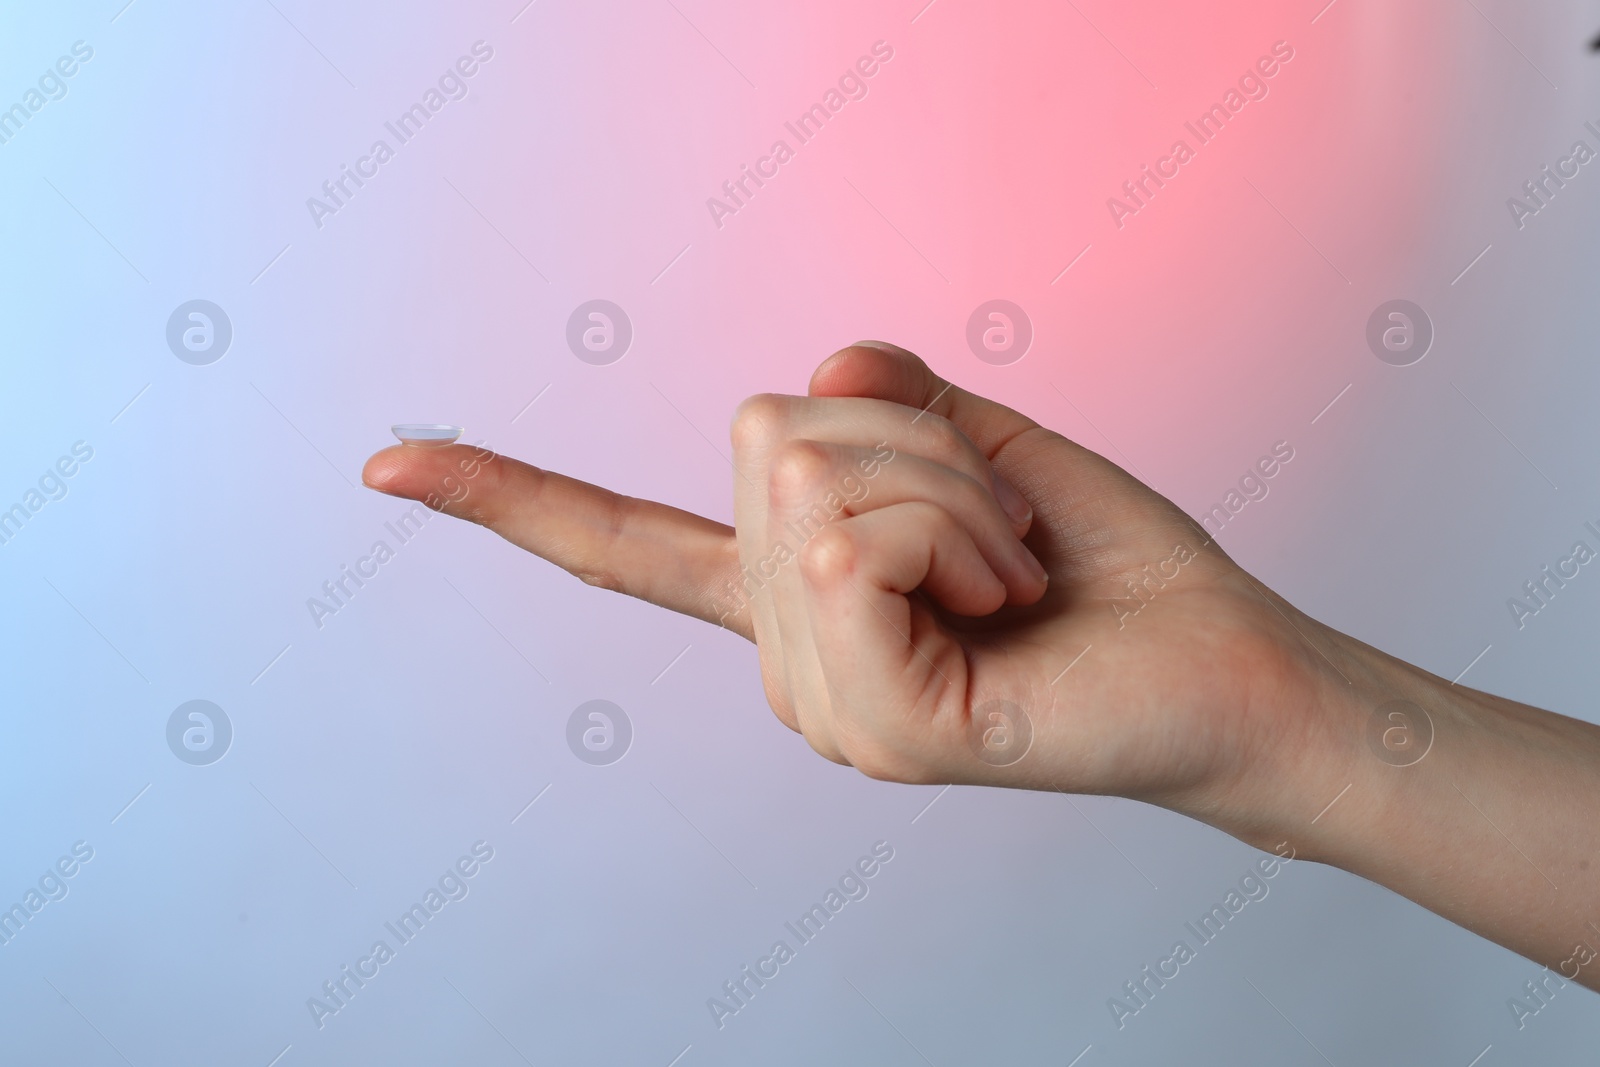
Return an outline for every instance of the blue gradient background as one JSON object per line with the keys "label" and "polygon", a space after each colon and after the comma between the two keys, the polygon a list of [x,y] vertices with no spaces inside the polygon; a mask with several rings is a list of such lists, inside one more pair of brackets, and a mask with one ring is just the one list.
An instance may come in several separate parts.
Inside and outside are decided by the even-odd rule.
{"label": "blue gradient background", "polygon": [[[1520,631],[1504,602],[1600,517],[1593,312],[1600,174],[1591,166],[1520,232],[1503,202],[1600,119],[1596,4],[1246,2],[1187,12],[1152,3],[735,5],[712,0],[352,5],[114,2],[6,6],[0,18],[0,106],[17,99],[78,39],[95,55],[0,151],[1,506],[10,506],[78,439],[95,455],[0,551],[6,619],[0,904],[12,902],[79,839],[96,855],[0,954],[0,1061],[22,1064],[872,1064],[1545,1063],[1568,1059],[1600,1022],[1594,997],[1571,986],[1520,1030],[1506,1004],[1539,969],[1358,878],[1293,864],[1123,1030],[1106,1003],[1228,891],[1258,854],[1206,827],[1130,801],[884,785],[822,761],[766,711],[751,649],[727,633],[589,588],[476,528],[436,518],[319,630],[305,605],[407,508],[359,486],[360,465],[396,421],[455,421],[492,448],[616,488],[729,520],[726,422],[752,391],[800,391],[816,361],[861,336],[897,340],[967,387],[1004,400],[1132,468],[1198,515],[1280,438],[1297,457],[1221,536],[1234,557],[1313,615],[1446,676],[1594,720],[1600,581],[1586,572]],[[1279,38],[1297,49],[1271,88],[1120,232],[1104,202]],[[820,136],[719,230],[704,203],[879,38],[897,54]],[[724,1030],[705,1003],[879,839],[896,857]],[[305,203],[480,38],[495,57],[345,208],[316,228]],[[305,1004],[478,839],[495,859],[321,1029]],[[973,359],[962,337],[971,308],[998,295],[1022,304],[1037,330],[1032,351],[1008,368]],[[1394,369],[1365,349],[1366,316],[1394,296],[1421,302],[1438,331],[1426,360]],[[636,338],[620,363],[593,368],[565,349],[566,316],[595,296],[626,307]],[[594,697],[626,708],[636,735],[624,760],[591,768],[566,748],[567,715]],[[165,347],[168,314],[197,296],[227,309],[235,340],[219,363],[190,367]],[[165,747],[167,716],[196,697],[224,707],[235,737],[220,763],[189,767]]]}

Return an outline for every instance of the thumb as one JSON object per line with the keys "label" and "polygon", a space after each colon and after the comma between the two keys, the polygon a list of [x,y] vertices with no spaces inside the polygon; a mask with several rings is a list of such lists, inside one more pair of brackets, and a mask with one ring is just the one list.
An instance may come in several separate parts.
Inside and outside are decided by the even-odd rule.
{"label": "thumb", "polygon": [[425,447],[398,444],[372,455],[363,469],[364,484],[386,494],[420,501],[435,510],[485,526],[509,541],[553,563],[587,583],[618,591],[699,619],[720,624],[748,638],[752,636],[748,612],[737,592],[740,569],[731,527],[660,503],[629,497],[478,448],[459,445]]}
{"label": "thumb", "polygon": [[809,388],[810,395],[834,397],[867,397],[894,402],[946,418],[992,460],[1007,443],[1026,431],[1039,427],[1033,420],[1001,404],[959,388],[934,373],[920,358],[908,351],[885,342],[864,341],[837,352],[822,363],[813,374]]}
{"label": "thumb", "polygon": [[863,341],[829,356],[813,374],[809,388],[811,396],[860,396],[893,402],[945,418],[983,453],[1003,476],[1022,489],[1024,484],[1061,489],[1070,482],[1073,497],[1157,497],[1146,484],[1109,460],[1004,405],[961,388],[936,375],[916,354],[883,341]]}

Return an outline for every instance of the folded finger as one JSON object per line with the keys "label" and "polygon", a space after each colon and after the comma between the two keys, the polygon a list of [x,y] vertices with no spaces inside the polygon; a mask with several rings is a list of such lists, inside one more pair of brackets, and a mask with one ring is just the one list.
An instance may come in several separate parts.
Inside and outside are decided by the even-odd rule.
{"label": "folded finger", "polygon": [[774,457],[771,475],[771,511],[779,537],[804,542],[832,521],[920,500],[938,504],[966,533],[990,569],[1005,583],[1010,603],[1031,604],[1042,595],[1048,578],[1043,567],[1015,533],[1017,518],[1006,514],[990,489],[962,472],[910,453],[896,454],[821,441],[797,440],[787,442]]}
{"label": "folded finger", "polygon": [[912,591],[921,589],[951,612],[978,616],[994,611],[1005,601],[1005,585],[986,565],[975,544],[952,516],[934,503],[918,502],[894,505],[832,524],[808,546],[801,559],[818,662],[829,694],[834,737],[851,763],[874,777],[913,781],[929,771],[928,753],[941,751],[963,728],[969,684],[968,656],[959,642],[940,626],[932,610]]}
{"label": "folded finger", "polygon": [[978,447],[951,420],[892,401],[868,397],[799,397],[765,394],[745,400],[737,420],[757,421],[773,436],[769,448],[796,438],[875,450],[883,460],[906,452],[952,468],[989,489],[997,501],[1015,516],[1012,521],[1019,537],[1026,532],[1031,521],[1031,506],[996,471]]}

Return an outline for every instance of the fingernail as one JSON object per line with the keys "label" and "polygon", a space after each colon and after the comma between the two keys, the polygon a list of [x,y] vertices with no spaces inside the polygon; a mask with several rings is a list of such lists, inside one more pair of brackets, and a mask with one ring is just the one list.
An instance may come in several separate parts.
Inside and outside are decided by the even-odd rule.
{"label": "fingernail", "polygon": [[894,352],[899,351],[898,347],[887,342],[872,340],[861,340],[854,343],[851,347],[867,347],[889,352]]}
{"label": "fingernail", "polygon": [[1036,582],[1042,585],[1048,583],[1048,574],[1040,562],[1027,547],[1019,542],[1025,566]]}
{"label": "fingernail", "polygon": [[996,472],[993,476],[995,498],[1006,515],[1014,524],[1020,525],[1029,521],[1033,513],[1032,508],[1024,497],[1007,481]]}

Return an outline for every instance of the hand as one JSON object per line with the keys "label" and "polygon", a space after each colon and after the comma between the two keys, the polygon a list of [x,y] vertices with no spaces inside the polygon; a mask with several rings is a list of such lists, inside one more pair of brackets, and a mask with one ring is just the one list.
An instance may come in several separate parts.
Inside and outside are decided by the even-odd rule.
{"label": "hand", "polygon": [[[879,778],[918,783],[960,782],[1130,796],[1181,811],[1267,850],[1337,865],[1374,880],[1583,984],[1600,989],[1600,884],[1590,867],[1600,850],[1600,728],[1454,685],[1319,624],[1255,582],[1179,509],[1114,465],[1011,410],[945,383],[909,352],[873,343],[835,353],[813,375],[808,397],[756,396],[740,406],[733,423],[736,528],[465,447],[390,447],[368,460],[365,483],[482,524],[584,579],[732,629],[757,643],[768,702],[823,755]],[[1408,724],[1427,727],[1426,758],[1384,752],[1393,700],[1406,702]],[[471,476],[470,491],[436,495],[458,472]]]}
{"label": "hand", "polygon": [[[467,498],[443,510],[479,523],[589,581],[728,627],[757,642],[767,697],[777,716],[827,757],[875,777],[907,782],[965,782],[1124,795],[1158,802],[1238,830],[1263,789],[1292,775],[1324,724],[1314,692],[1333,672],[1288,627],[1279,607],[1178,508],[1109,462],[1009,409],[950,385],[902,349],[856,346],[830,357],[814,374],[808,397],[756,396],[742,404],[733,421],[735,529],[659,504],[641,502],[487,453]],[[363,472],[367,485],[420,500],[473,451],[397,446],[374,455]]]}

